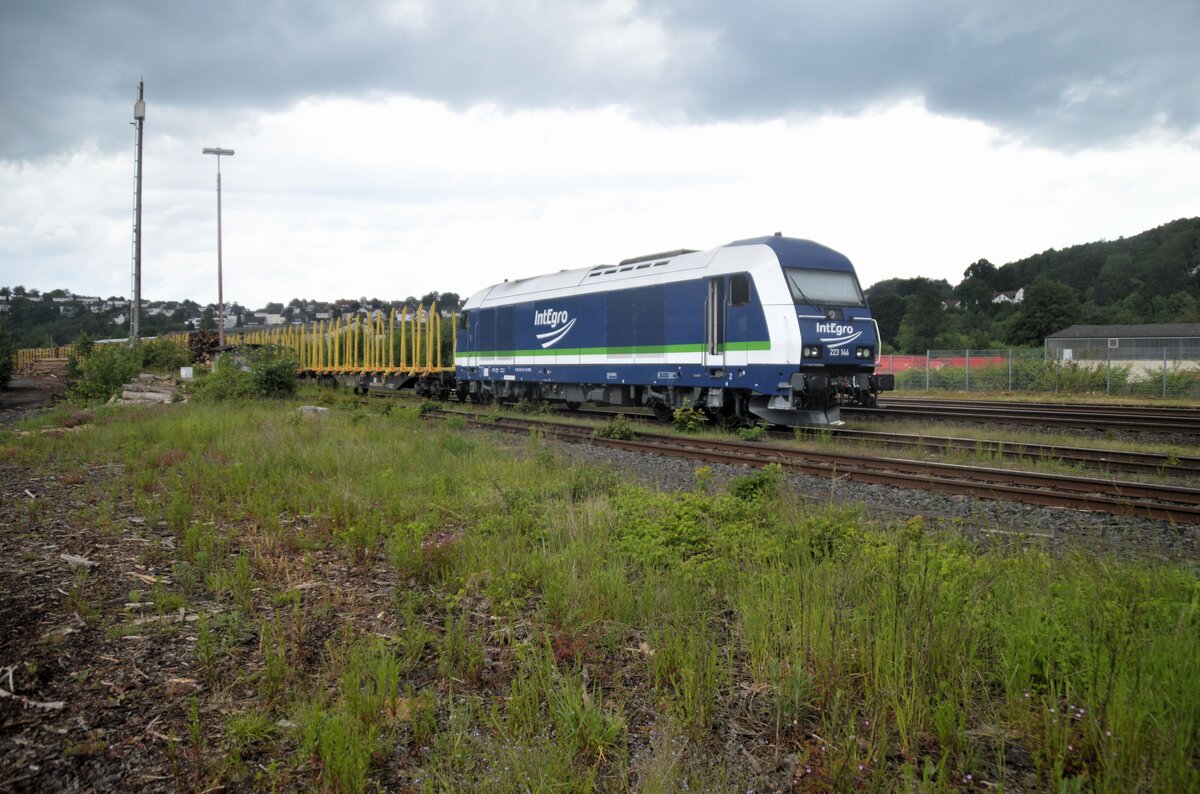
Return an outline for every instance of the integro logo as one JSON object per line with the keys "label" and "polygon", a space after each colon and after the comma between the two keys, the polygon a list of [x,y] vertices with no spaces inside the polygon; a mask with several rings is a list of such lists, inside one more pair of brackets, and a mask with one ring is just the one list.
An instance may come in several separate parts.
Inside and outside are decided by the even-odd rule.
{"label": "integro logo", "polygon": [[820,341],[831,348],[845,347],[862,335],[861,331],[856,332],[852,326],[833,322],[819,322],[815,324],[817,334],[829,334],[833,336],[821,336]]}
{"label": "integro logo", "polygon": [[552,328],[556,328],[561,324],[565,323],[570,319],[569,314],[566,310],[544,309],[546,310],[536,311],[534,317],[534,326],[548,326]]}
{"label": "integro logo", "polygon": [[548,327],[552,329],[544,333],[536,334],[537,339],[543,348],[548,348],[558,343],[569,333],[576,323],[576,318],[571,318],[567,310],[545,309],[534,312],[533,327]]}
{"label": "integro logo", "polygon": [[828,333],[837,336],[853,334],[853,327],[839,324],[835,322],[828,322],[822,323],[818,322],[816,325],[816,331],[819,333]]}

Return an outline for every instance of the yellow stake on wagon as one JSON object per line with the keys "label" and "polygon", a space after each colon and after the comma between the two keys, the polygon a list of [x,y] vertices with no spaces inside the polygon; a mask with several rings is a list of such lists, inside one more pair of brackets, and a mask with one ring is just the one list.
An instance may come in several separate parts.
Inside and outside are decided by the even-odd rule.
{"label": "yellow stake on wagon", "polygon": [[434,348],[433,343],[436,332],[434,325],[434,305],[431,305],[426,313],[425,358],[426,366],[425,368],[427,373],[433,371],[435,365],[434,356]]}
{"label": "yellow stake on wagon", "polygon": [[394,332],[395,310],[393,307],[389,312],[388,335],[388,368],[390,372],[394,367]]}

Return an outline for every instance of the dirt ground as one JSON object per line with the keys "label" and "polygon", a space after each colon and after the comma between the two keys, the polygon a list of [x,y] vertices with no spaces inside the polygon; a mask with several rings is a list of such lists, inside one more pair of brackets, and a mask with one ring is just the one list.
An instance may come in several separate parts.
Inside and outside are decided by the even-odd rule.
{"label": "dirt ground", "polygon": [[50,376],[35,377],[25,376],[12,377],[8,389],[0,389],[0,424],[5,424],[16,420],[30,411],[46,408],[65,398],[68,386],[64,380]]}
{"label": "dirt ground", "polygon": [[[255,702],[256,694],[232,668],[217,686],[196,663],[199,615],[219,621],[223,606],[206,598],[190,599],[185,607],[163,610],[161,595],[176,591],[171,568],[181,555],[174,533],[162,522],[154,526],[137,514],[132,500],[117,499],[102,527],[78,520],[88,505],[120,472],[104,465],[54,474],[0,463],[0,643],[0,787],[0,791],[204,791],[212,769],[221,763],[220,729],[226,717]],[[338,554],[319,552],[309,556],[313,569],[296,589],[304,591],[304,611],[316,602],[335,605],[328,613],[305,622],[309,647],[318,649],[338,626],[355,626],[362,632],[395,630],[387,608],[398,583],[387,567],[350,568]],[[252,636],[223,663],[254,675],[257,644]],[[249,776],[223,790],[253,788],[258,759],[248,756]],[[286,790],[306,789],[308,781],[285,778],[274,781]],[[256,610],[271,611],[270,602],[256,604]]]}

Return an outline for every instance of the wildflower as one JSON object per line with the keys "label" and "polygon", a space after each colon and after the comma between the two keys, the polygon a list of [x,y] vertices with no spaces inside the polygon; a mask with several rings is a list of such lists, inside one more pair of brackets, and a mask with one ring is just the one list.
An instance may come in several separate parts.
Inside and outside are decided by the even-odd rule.
{"label": "wildflower", "polygon": [[813,771],[811,766],[806,766],[805,769],[805,774],[812,774],[812,770]]}
{"label": "wildflower", "polygon": [[864,765],[860,763],[858,766],[858,771],[860,771],[860,772],[864,771]]}
{"label": "wildflower", "polygon": [[1112,737],[1112,733],[1111,730],[1106,730],[1105,735],[1110,738]]}
{"label": "wildflower", "polygon": [[1068,744],[1068,751],[1073,752],[1074,749],[1072,744]]}

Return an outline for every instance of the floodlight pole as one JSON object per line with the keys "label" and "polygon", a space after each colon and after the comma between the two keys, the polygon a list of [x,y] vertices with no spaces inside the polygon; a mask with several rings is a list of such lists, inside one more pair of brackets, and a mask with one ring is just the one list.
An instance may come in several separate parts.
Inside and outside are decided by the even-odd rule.
{"label": "floodlight pole", "polygon": [[225,347],[225,317],[223,297],[222,228],[221,195],[221,183],[220,160],[221,156],[233,156],[235,152],[231,149],[215,148],[204,148],[202,154],[217,155],[217,204],[218,214],[217,218],[218,224],[218,289],[219,317],[218,321],[219,347]]}

